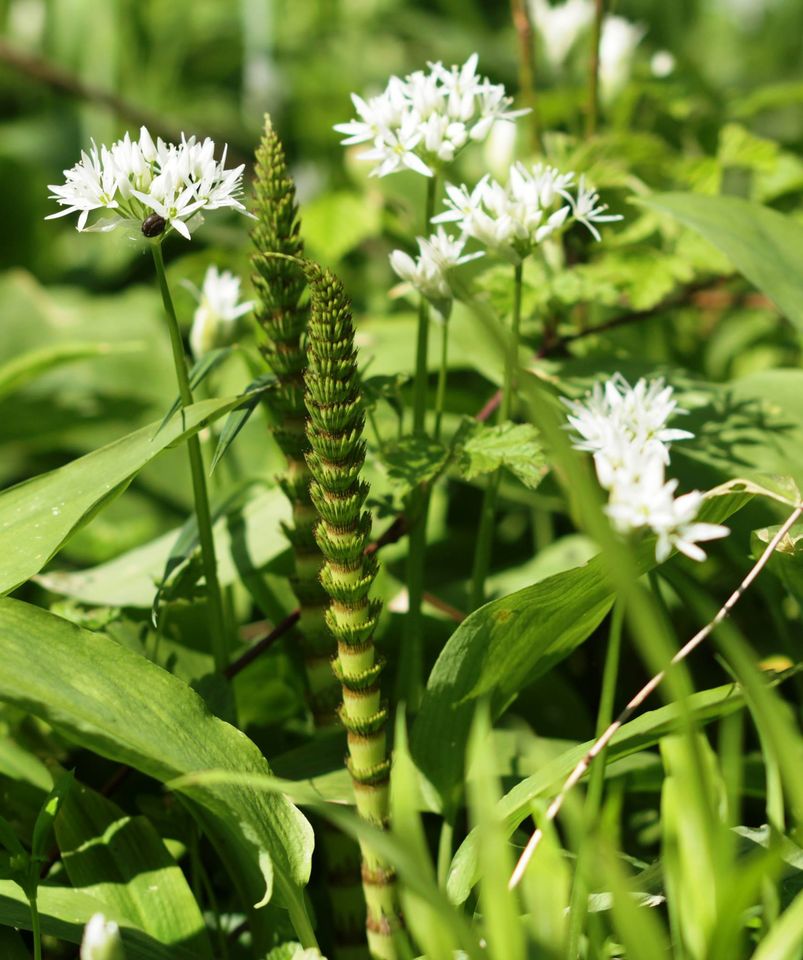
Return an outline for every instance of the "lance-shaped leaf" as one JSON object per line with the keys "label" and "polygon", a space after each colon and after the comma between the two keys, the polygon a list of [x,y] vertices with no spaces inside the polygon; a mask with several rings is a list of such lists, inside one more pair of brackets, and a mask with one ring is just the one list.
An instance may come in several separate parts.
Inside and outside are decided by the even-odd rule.
{"label": "lance-shaped leaf", "polygon": [[[269,766],[257,747],[241,732],[209,713],[202,699],[181,680],[103,634],[88,631],[32,605],[6,598],[0,601],[0,698],[38,716],[80,745],[112,760],[128,764],[162,782],[199,769],[218,766],[229,770],[269,773]],[[288,908],[301,936],[309,934],[301,889],[308,879],[313,838],[310,826],[301,813],[284,797],[267,797],[254,790],[201,787],[186,790],[187,803],[210,834],[248,904],[266,900],[276,888],[278,901]]]}
{"label": "lance-shaped leaf", "polygon": [[74,532],[89,520],[102,505],[123,491],[137,473],[164,450],[197,432],[209,422],[237,406],[241,398],[202,401],[186,409],[157,434],[158,424],[152,424],[60,468],[15,486],[0,495],[0,593],[7,593],[40,571]]}

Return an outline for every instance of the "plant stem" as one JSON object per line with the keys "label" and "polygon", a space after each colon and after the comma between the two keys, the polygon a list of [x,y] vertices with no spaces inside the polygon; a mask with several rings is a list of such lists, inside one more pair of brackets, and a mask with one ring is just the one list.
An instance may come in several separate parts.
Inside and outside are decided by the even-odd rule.
{"label": "plant stem", "polygon": [[[212,651],[216,670],[221,673],[228,663],[228,651],[222,599],[218,578],[210,508],[202,453],[198,435],[194,434],[187,441],[193,489],[194,501],[211,624]],[[160,243],[153,243],[151,247],[164,307],[167,318],[176,375],[182,408],[190,406],[193,402],[184,347],[166,276],[163,256]]]}
{"label": "plant stem", "polygon": [[540,129],[535,78],[536,69],[535,58],[535,49],[532,24],[526,0],[511,0],[511,13],[518,44],[519,76],[519,90],[522,102],[530,109],[530,128],[531,148],[537,153],[540,149]]}
{"label": "plant stem", "polygon": [[29,897],[29,903],[31,918],[32,935],[34,955],[34,960],[42,960],[42,951],[40,921],[36,895]]}
{"label": "plant stem", "polygon": [[448,372],[448,343],[449,329],[448,320],[444,318],[441,330],[441,355],[436,394],[435,415],[434,436],[436,440],[440,439]]}
{"label": "plant stem", "polygon": [[[429,323],[429,305],[425,298],[421,297],[418,317],[415,372],[413,390],[413,433],[422,436],[425,432],[428,375],[427,366]],[[437,178],[433,176],[427,180],[424,233],[428,233],[434,210],[437,187]]]}
{"label": "plant stem", "polygon": [[596,132],[599,109],[599,55],[600,41],[605,13],[605,0],[595,0],[595,11],[592,29],[588,73],[588,96],[586,120],[586,136],[590,139]]}
{"label": "plant stem", "polygon": [[437,880],[439,887],[445,890],[452,857],[454,830],[453,822],[447,816],[442,820],[439,838],[437,864]]}
{"label": "plant stem", "polygon": [[[589,842],[600,811],[603,790],[607,748],[597,758],[591,767],[588,790],[584,808],[584,820],[581,844],[578,850],[569,913],[569,937],[567,956],[579,956],[581,937],[587,914],[588,884],[585,876],[589,852]],[[601,693],[596,725],[595,736],[599,737],[612,721],[620,659],[624,606],[618,602],[613,609],[603,674]]]}
{"label": "plant stem", "polygon": [[[419,489],[411,495],[410,514],[414,521],[409,535],[407,569],[408,611],[405,619],[403,640],[400,653],[397,686],[399,698],[406,702],[408,710],[413,714],[417,711],[422,691],[423,675],[423,640],[421,628],[425,572],[426,530],[430,498],[429,489]],[[419,307],[416,354],[416,365],[413,389],[413,435],[425,436],[428,371],[427,364],[429,325],[429,305],[422,296]],[[425,234],[428,230],[434,211],[437,188],[437,177],[428,179],[425,207]]]}
{"label": "plant stem", "polygon": [[[499,487],[501,480],[501,469],[492,474],[484,492],[476,543],[470,597],[469,610],[472,611],[483,604],[485,596],[485,583],[490,568],[491,552]],[[515,389],[515,373],[518,360],[519,332],[521,315],[522,265],[518,264],[514,269],[514,292],[511,336],[506,353],[503,387],[497,422],[504,423],[510,417]]]}

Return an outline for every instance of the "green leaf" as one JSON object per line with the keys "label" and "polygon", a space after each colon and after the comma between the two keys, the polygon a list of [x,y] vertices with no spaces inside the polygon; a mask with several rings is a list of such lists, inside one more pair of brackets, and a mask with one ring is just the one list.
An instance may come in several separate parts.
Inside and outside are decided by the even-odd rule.
{"label": "green leaf", "polygon": [[73,784],[73,776],[71,772],[66,772],[57,777],[51,790],[40,810],[34,825],[31,850],[33,859],[45,861],[52,842],[54,826],[54,822],[66,796],[68,796]]}
{"label": "green leaf", "polygon": [[164,944],[186,946],[200,958],[211,958],[211,948],[201,912],[184,876],[149,821],[143,816],[129,817],[111,801],[85,786],[77,784],[64,803],[56,822],[56,832],[63,863],[73,886],[82,889],[114,912]]}
{"label": "green leaf", "polygon": [[[193,953],[178,946],[167,947],[160,944],[142,931],[134,928],[123,917],[119,917],[103,903],[82,891],[60,886],[39,885],[37,901],[43,933],[74,944],[81,943],[84,926],[95,913],[104,913],[108,919],[118,922],[126,952],[126,960],[196,960]],[[27,900],[21,888],[14,881],[0,880],[0,925],[27,930],[31,929],[30,911]]]}
{"label": "green leaf", "polygon": [[[475,610],[453,633],[434,665],[411,736],[415,760],[436,795],[427,800],[448,810],[458,800],[463,768],[462,746],[466,741],[477,697],[490,695],[496,716],[505,710],[523,687],[546,673],[590,636],[609,610],[615,598],[606,555],[600,554],[583,566],[561,573]],[[746,497],[720,497],[706,502],[700,519],[718,522],[745,503]],[[653,538],[643,541],[634,552],[638,570],[643,574],[656,566]]]}
{"label": "green leaf", "polygon": [[303,226],[303,235],[312,255],[332,265],[367,239],[380,233],[382,206],[362,193],[340,191],[336,192],[325,192],[304,207]]}
{"label": "green leaf", "polygon": [[726,255],[743,275],[775,302],[781,311],[803,334],[803,226],[791,217],[755,203],[733,196],[702,196],[698,194],[668,193],[655,195],[642,201],[648,206],[664,211],[699,233]]}
{"label": "green leaf", "polygon": [[408,435],[393,443],[387,444],[381,453],[390,481],[405,495],[421,484],[433,481],[445,468],[448,462],[450,451],[445,445],[427,437],[415,435]]}
{"label": "green leaf", "polygon": [[221,431],[209,472],[213,473],[220,461],[245,425],[266,392],[272,388],[276,381],[275,374],[269,373],[257,378],[248,385],[241,395],[241,402],[228,416]]}
{"label": "green leaf", "polygon": [[[548,763],[534,775],[523,780],[500,800],[497,813],[503,818],[508,836],[531,814],[533,801],[541,797],[549,797],[557,791],[595,741],[589,740],[570,749]],[[668,733],[682,729],[684,713],[676,702],[641,715],[622,726],[612,739],[608,751],[608,764],[652,746]],[[698,723],[704,724],[745,706],[745,696],[735,684],[730,684],[693,694],[689,699],[687,709]],[[450,871],[447,886],[450,898],[457,903],[463,903],[479,878],[477,838],[473,831],[465,839],[455,855]]]}
{"label": "green leaf", "polygon": [[[803,603],[803,524],[796,524],[791,528],[780,542],[770,558],[767,567],[772,570],[799,603]],[[764,551],[768,544],[780,529],[780,525],[754,530],[751,537],[751,550],[753,557],[757,559]]]}
{"label": "green leaf", "polygon": [[31,753],[6,736],[0,738],[0,775],[16,781],[27,783],[41,791],[48,793],[53,785],[52,775],[44,763]]}
{"label": "green leaf", "polygon": [[104,503],[122,492],[137,472],[170,445],[180,442],[204,427],[207,423],[231,409],[239,402],[238,397],[200,402],[188,408],[156,437],[154,423],[58,469],[17,485],[0,495],[0,593],[7,593],[38,573],[75,531],[89,520]]}
{"label": "green leaf", "polygon": [[[163,535],[152,542],[125,553],[111,561],[86,570],[65,572],[55,571],[38,576],[36,581],[50,591],[77,599],[86,604],[149,609],[152,605],[156,590],[183,529],[178,528]],[[289,508],[287,499],[279,488],[253,489],[246,503],[226,513],[215,523],[214,530],[219,579],[224,586],[253,574],[263,568],[287,549],[287,543],[278,532],[282,520],[287,520]]]}
{"label": "green leaf", "polygon": [[[232,351],[232,347],[223,347],[207,352],[193,366],[189,372],[190,390],[195,390]],[[181,408],[181,398],[177,396],[158,427],[157,435]]]}
{"label": "green leaf", "polygon": [[27,352],[0,365],[0,398],[4,398],[51,369],[76,361],[107,355],[114,352],[126,352],[145,349],[145,342],[124,344],[88,343],[67,343]]}
{"label": "green leaf", "polygon": [[[108,758],[129,765],[162,782],[199,769],[211,767],[269,773],[268,765],[258,748],[244,734],[210,714],[201,698],[187,684],[102,634],[86,631],[34,606],[6,598],[0,602],[0,659],[4,665],[0,680],[0,698],[35,714],[82,746]],[[275,881],[280,900],[301,923],[305,918],[301,888],[307,882],[313,840],[308,821],[283,797],[266,798],[254,790],[224,788],[188,788],[186,795],[193,811],[209,831],[225,863],[251,903],[271,897]]]}
{"label": "green leaf", "polygon": [[527,487],[534,489],[539,485],[547,470],[543,451],[536,428],[528,424],[516,424],[509,422],[491,426],[479,423],[473,425],[468,439],[463,443],[459,465],[460,472],[468,481],[483,474],[492,473],[505,466]]}
{"label": "green leaf", "polygon": [[753,955],[753,960],[798,960],[803,942],[803,893],[800,893],[783,914],[775,921],[765,937],[761,942]]}

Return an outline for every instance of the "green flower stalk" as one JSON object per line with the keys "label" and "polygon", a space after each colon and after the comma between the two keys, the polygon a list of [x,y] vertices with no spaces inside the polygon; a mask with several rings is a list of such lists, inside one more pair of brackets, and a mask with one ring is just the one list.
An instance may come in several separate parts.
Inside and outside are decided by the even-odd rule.
{"label": "green flower stalk", "polygon": [[[332,668],[342,687],[341,719],[347,731],[348,749],[347,765],[353,781],[358,812],[365,820],[386,829],[389,812],[389,760],[386,731],[388,712],[382,701],[379,680],[383,665],[372,640],[381,605],[369,596],[378,569],[374,556],[364,555],[371,528],[371,515],[363,508],[370,487],[361,477],[365,457],[364,418],[350,306],[339,279],[309,262],[305,267],[311,290],[311,311],[307,337],[308,365],[306,375],[307,436],[311,448],[306,460],[313,477],[309,493],[320,517],[314,536],[325,559],[320,580],[331,600],[325,620],[338,645]],[[368,946],[374,957],[390,960],[397,955],[391,934],[401,926],[394,870],[367,845],[361,844],[363,885],[366,897]]]}
{"label": "green flower stalk", "polygon": [[305,458],[308,447],[305,431],[304,374],[306,359],[303,343],[309,310],[301,301],[307,282],[297,259],[304,257],[294,183],[288,172],[284,149],[267,116],[263,138],[257,150],[254,211],[258,219],[251,235],[256,251],[252,258],[257,299],[255,315],[265,334],[261,352],[278,381],[268,400],[273,417],[273,436],[286,458],[287,468],[278,481],[292,506],[292,521],[284,525],[284,531],[293,548],[295,572],[292,585],[301,611],[297,632],[302,646],[309,691],[309,703],[316,728],[334,724],[340,689],[329,663],[336,649],[323,617],[329,600],[318,579],[323,560],[312,533],[317,517],[309,492],[310,473]]}

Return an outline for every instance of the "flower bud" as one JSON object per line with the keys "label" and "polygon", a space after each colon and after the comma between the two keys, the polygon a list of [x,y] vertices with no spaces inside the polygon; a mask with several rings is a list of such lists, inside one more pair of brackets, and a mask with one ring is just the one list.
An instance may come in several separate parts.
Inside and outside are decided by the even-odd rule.
{"label": "flower bud", "polygon": [[125,960],[125,956],[118,926],[115,922],[106,920],[103,914],[99,913],[94,915],[86,925],[80,953],[80,960]]}

